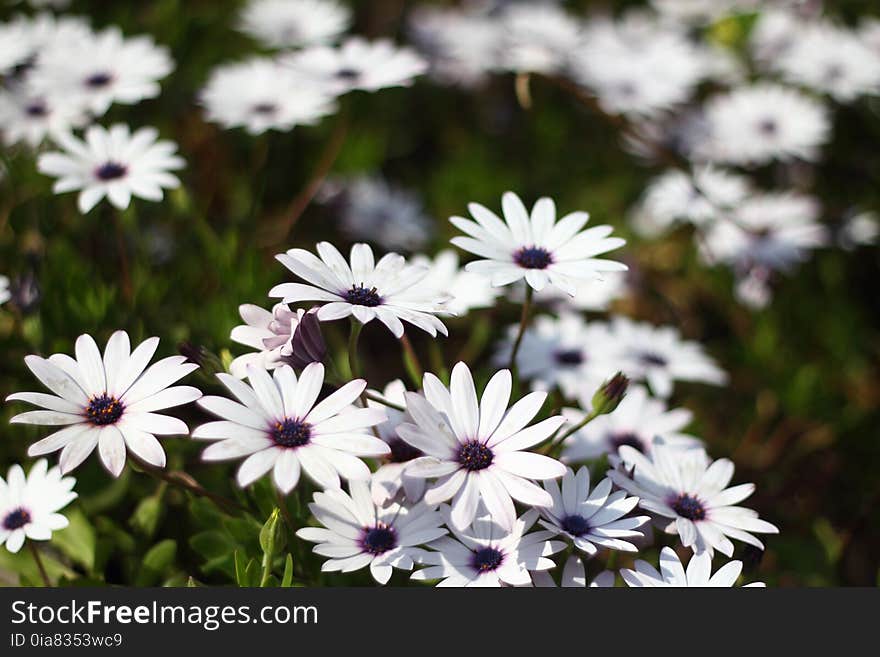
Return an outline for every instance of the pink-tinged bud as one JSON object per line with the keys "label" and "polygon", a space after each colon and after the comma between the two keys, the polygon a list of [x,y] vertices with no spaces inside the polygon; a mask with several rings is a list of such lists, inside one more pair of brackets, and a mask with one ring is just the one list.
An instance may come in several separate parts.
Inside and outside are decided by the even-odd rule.
{"label": "pink-tinged bud", "polygon": [[611,378],[602,384],[592,398],[592,411],[594,415],[603,415],[613,412],[618,406],[626,394],[629,383],[629,378],[619,371]]}

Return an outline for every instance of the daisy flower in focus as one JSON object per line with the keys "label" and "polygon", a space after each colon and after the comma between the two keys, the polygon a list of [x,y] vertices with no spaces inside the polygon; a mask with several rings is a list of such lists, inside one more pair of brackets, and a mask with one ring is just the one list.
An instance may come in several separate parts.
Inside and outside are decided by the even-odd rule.
{"label": "daisy flower in focus", "polygon": [[[629,587],[717,587],[724,588],[733,587],[742,570],[743,564],[739,561],[730,561],[712,574],[712,555],[707,552],[692,555],[686,569],[673,549],[665,546],[660,553],[660,572],[643,560],[635,560],[635,569],[621,569],[621,576]],[[765,587],[763,583],[758,582],[745,585],[745,587]]]}
{"label": "daisy flower in focus", "polygon": [[500,64],[507,69],[520,72],[547,73],[559,72],[566,66],[570,53],[576,50],[580,44],[582,38],[580,25],[577,20],[554,4],[546,3],[522,3],[508,6],[501,15],[500,32]]}
{"label": "daisy flower in focus", "polygon": [[297,531],[297,537],[319,544],[312,549],[314,553],[329,558],[322,565],[322,572],[353,572],[368,565],[375,581],[383,585],[389,581],[393,567],[410,571],[425,551],[416,546],[438,539],[447,533],[442,515],[436,510],[421,503],[410,506],[394,504],[383,508],[375,505],[371,499],[369,483],[362,481],[351,481],[349,485],[350,495],[339,489],[315,493],[314,502],[309,504],[309,508],[315,518],[327,528],[306,527]]}
{"label": "daisy flower in focus", "polygon": [[646,381],[655,395],[665,398],[672,394],[674,381],[687,381],[723,385],[728,377],[704,351],[700,344],[682,339],[678,330],[670,325],[657,327],[645,322],[635,322],[627,318],[618,316],[612,320],[610,327],[614,339],[618,345],[617,353],[623,360],[622,369],[632,379]]}
{"label": "daisy flower in focus", "polygon": [[[587,580],[584,566],[581,558],[573,555],[566,560],[562,573],[559,586],[563,588],[587,588]],[[615,577],[613,572],[603,571],[590,582],[589,588],[607,588],[614,587]],[[557,585],[550,573],[546,571],[531,572],[532,583],[536,587],[556,587]]]}
{"label": "daisy flower in focus", "polygon": [[360,37],[349,37],[339,47],[319,46],[288,54],[281,59],[281,63],[299,76],[339,96],[355,89],[373,92],[386,87],[410,86],[415,78],[424,73],[428,67],[426,61],[414,51],[408,48],[398,48],[390,40],[382,39],[370,42]]}
{"label": "daisy flower in focus", "polygon": [[9,422],[64,427],[30,446],[28,456],[35,457],[61,450],[59,461],[62,473],[66,474],[78,466],[97,448],[102,463],[113,476],[118,477],[125,464],[127,450],[144,462],[160,468],[165,466],[165,453],[155,435],[188,434],[188,427],[181,420],[154,412],[196,401],[202,393],[194,387],[171,385],[199,367],[182,356],[169,356],[147,367],[159,344],[157,337],[146,339],[132,351],[128,334],[122,330],[111,334],[102,356],[92,336],[82,334],[75,343],[75,359],[65,354],[54,354],[47,359],[34,355],[25,357],[26,366],[55,395],[33,392],[13,393],[6,401],[23,401],[42,408],[14,416]]}
{"label": "daisy flower in focus", "polygon": [[49,45],[38,57],[34,70],[30,73],[28,82],[37,93],[61,94],[68,102],[77,103],[97,116],[104,115],[113,103],[135,104],[144,99],[158,96],[160,92],[159,80],[170,74],[175,66],[167,48],[156,45],[151,37],[141,36],[125,38],[119,28],[111,27],[86,39]]}
{"label": "daisy flower in focus", "polygon": [[275,48],[300,47],[330,42],[348,29],[351,21],[350,10],[334,0],[250,0],[241,12],[239,23],[241,30],[270,47]]}
{"label": "daisy flower in focus", "polygon": [[208,120],[219,124],[226,128],[244,128],[248,134],[257,135],[270,130],[289,131],[297,125],[312,125],[336,110],[335,97],[327,91],[299,78],[273,60],[254,58],[243,62],[226,65],[215,69],[199,96],[201,105],[205,107]]}
{"label": "daisy flower in focus", "polygon": [[553,506],[540,511],[542,518],[538,522],[548,530],[571,541],[577,549],[592,557],[602,548],[636,553],[637,547],[624,539],[641,538],[644,534],[636,530],[650,520],[649,516],[623,517],[635,507],[639,500],[635,497],[627,497],[625,490],[611,493],[612,483],[610,479],[603,479],[591,492],[589,470],[583,465],[576,473],[568,467],[560,485],[554,480],[545,481],[543,485],[553,498]]}
{"label": "daisy flower in focus", "polygon": [[84,124],[85,118],[80,108],[75,104],[57,97],[42,97],[29,95],[24,88],[13,87],[11,91],[0,91],[0,122],[3,140],[8,146],[23,142],[32,148],[38,147],[47,137],[54,137]]}
{"label": "daisy flower in focus", "polygon": [[270,370],[286,364],[302,370],[311,362],[322,362],[326,354],[326,348],[315,311],[292,310],[285,304],[276,304],[271,312],[253,304],[244,304],[239,307],[239,314],[246,324],[233,327],[230,337],[233,341],[258,350],[233,359],[228,370],[239,379],[247,376],[247,366],[251,365]]}
{"label": "daisy flower in focus", "polygon": [[438,480],[425,492],[424,499],[430,506],[452,499],[451,520],[456,529],[466,529],[476,516],[481,501],[496,522],[507,531],[515,526],[516,515],[513,499],[530,506],[546,507],[552,504],[552,496],[532,481],[561,477],[566,469],[559,461],[540,454],[523,451],[551,437],[564,421],[561,416],[552,417],[527,427],[546,400],[546,392],[532,392],[508,409],[512,386],[510,370],[503,370],[493,375],[479,400],[470,370],[465,363],[460,362],[453,368],[449,390],[433,374],[427,373],[423,379],[424,396],[406,392],[406,407],[413,420],[397,426],[398,436],[427,455],[411,461],[407,468],[408,476]]}
{"label": "daisy flower in focus", "polygon": [[508,191],[502,197],[503,221],[487,208],[477,203],[469,204],[468,209],[474,221],[456,216],[449,220],[469,236],[452,238],[451,243],[484,259],[467,264],[466,269],[489,277],[493,286],[504,286],[524,278],[532,289],[540,291],[549,284],[558,287],[574,297],[577,282],[601,277],[601,271],[626,271],[626,264],[594,257],[623,246],[626,240],[609,236],[614,229],[607,224],[581,231],[590,218],[587,212],[573,212],[556,221],[556,208],[552,199],[544,197],[537,201],[530,215],[517,195]]}
{"label": "daisy flower in focus", "polygon": [[[407,412],[397,410],[379,402],[367,399],[367,407],[385,409],[388,420],[376,426],[376,431],[381,439],[388,443],[390,450],[387,460],[373,474],[371,480],[371,493],[374,504],[384,507],[402,497],[410,504],[418,502],[422,499],[426,486],[426,479],[408,476],[405,470],[414,459],[424,456],[423,452],[413,447],[399,437],[396,430],[402,422],[413,422]],[[387,384],[379,396],[384,400],[405,408],[406,404],[406,389],[403,382],[398,379]]]}
{"label": "daisy flower in focus", "polygon": [[204,449],[202,456],[204,461],[222,461],[246,457],[237,473],[238,484],[244,488],[271,470],[274,484],[285,495],[295,488],[303,471],[318,485],[326,489],[340,487],[340,476],[348,480],[370,480],[370,470],[359,457],[379,457],[391,452],[387,444],[369,433],[370,428],[386,420],[385,411],[375,408],[350,408],[367,386],[362,378],[351,381],[321,401],[317,401],[324,382],[324,366],[313,362],[305,368],[298,380],[291,366],[283,365],[275,369],[271,376],[266,370],[250,365],[247,369],[250,385],[222,372],[216,376],[236,398],[237,402],[224,397],[206,396],[199,401],[200,407],[223,419],[198,426],[191,434],[194,439],[219,441]]}
{"label": "daisy flower in focus", "polygon": [[133,196],[152,201],[162,201],[164,188],[177,188],[180,184],[179,178],[169,172],[185,167],[185,161],[176,154],[177,145],[170,141],[157,141],[158,131],[153,128],[141,128],[132,134],[127,125],[115,124],[108,130],[95,124],[86,130],[84,141],[67,132],[56,136],[55,140],[64,151],[44,153],[38,159],[37,167],[41,173],[58,178],[53,187],[53,192],[57,194],[79,190],[78,206],[81,213],[86,214],[105,197],[118,209],[127,208]]}
{"label": "daisy flower in focus", "polygon": [[633,223],[641,234],[649,237],[656,236],[679,222],[686,222],[701,226],[711,223],[722,218],[752,193],[751,186],[747,178],[710,165],[695,167],[692,173],[679,170],[671,170],[651,181],[633,217]]}
{"label": "daisy flower in focus", "polygon": [[375,263],[372,249],[366,244],[352,245],[349,264],[330,242],[319,242],[316,247],[320,258],[303,249],[293,249],[276,257],[284,266],[308,283],[282,283],[271,289],[269,296],[282,297],[284,303],[314,301],[324,303],[317,312],[318,320],[329,321],[352,316],[364,324],[378,318],[398,339],[404,334],[404,327],[401,320],[408,322],[436,337],[438,332],[447,335],[447,329],[435,314],[448,312],[445,307],[446,296],[437,294],[422,285],[428,269],[410,264],[399,254],[388,253]]}
{"label": "daisy flower in focus", "polygon": [[[702,447],[702,441],[680,432],[692,421],[692,413],[686,409],[668,409],[664,401],[650,397],[645,386],[630,384],[625,396],[613,412],[598,416],[563,442],[564,448],[561,459],[565,462],[579,462],[598,458],[606,454],[616,454],[619,446],[628,445],[642,453],[649,453],[656,435],[662,437],[665,443],[673,447],[681,448]],[[587,415],[581,409],[565,408],[561,412],[571,425],[578,425]]]}
{"label": "daisy flower in focus", "polygon": [[[524,333],[516,359],[516,364],[521,378],[531,381],[533,389],[549,390],[558,387],[566,398],[590,397],[600,384],[617,371],[618,367],[613,358],[613,349],[617,346],[604,323],[587,323],[581,315],[571,312],[563,312],[558,319],[544,315],[538,316]],[[506,338],[500,344],[493,357],[493,362],[498,366],[508,364],[519,328],[517,324],[508,327]]]}
{"label": "daisy flower in focus", "polygon": [[4,544],[9,553],[18,553],[26,539],[45,541],[50,539],[52,533],[68,526],[68,519],[58,512],[78,496],[73,490],[75,479],[71,477],[63,477],[59,467],[48,468],[47,459],[40,459],[31,467],[26,477],[21,466],[16,464],[10,467],[5,481],[0,476],[0,544]]}
{"label": "daisy flower in focus", "polygon": [[480,587],[529,586],[531,582],[530,572],[550,570],[556,565],[549,557],[565,548],[564,542],[552,540],[552,533],[547,531],[526,532],[531,529],[538,517],[537,511],[531,510],[515,520],[512,528],[506,531],[499,527],[491,516],[485,515],[476,518],[471,526],[465,530],[457,529],[448,506],[444,505],[440,510],[454,535],[439,538],[427,546],[433,550],[423,555],[419,561],[428,567],[413,573],[412,579],[421,581],[439,579],[439,587]]}
{"label": "daisy flower in focus", "polygon": [[415,256],[412,260],[413,264],[426,267],[428,271],[423,282],[439,295],[445,294],[450,297],[445,306],[448,311],[457,317],[462,317],[472,310],[492,307],[500,293],[486,278],[475,273],[466,271],[460,268],[458,255],[454,250],[446,249],[439,252],[432,260],[423,255]]}
{"label": "daisy flower in focus", "polygon": [[678,534],[683,545],[692,549],[695,553],[708,552],[711,556],[715,549],[730,557],[733,553],[734,547],[730,539],[737,539],[763,550],[763,544],[752,533],[779,533],[775,526],[758,518],[756,511],[735,505],[750,496],[755,490],[754,484],[743,484],[727,488],[734,474],[734,464],[726,458],[711,462],[705,451],[696,449],[680,449],[664,444],[662,439],[656,439],[652,451],[646,455],[626,445],[619,448],[619,456],[610,455],[609,459],[615,469],[609,470],[608,475],[615,484],[639,498],[639,507],[669,520],[663,531],[670,534]]}
{"label": "daisy flower in focus", "polygon": [[706,104],[704,134],[696,143],[694,155],[699,158],[738,165],[762,165],[775,159],[787,160],[796,158],[814,160],[820,148],[830,137],[830,123],[825,105],[796,90],[773,83],[757,83],[711,98]]}

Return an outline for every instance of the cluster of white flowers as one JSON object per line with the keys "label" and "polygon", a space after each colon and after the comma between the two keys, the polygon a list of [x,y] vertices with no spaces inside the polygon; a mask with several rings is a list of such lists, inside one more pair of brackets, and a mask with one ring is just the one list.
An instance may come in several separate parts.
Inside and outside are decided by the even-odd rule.
{"label": "cluster of white flowers", "polygon": [[[675,222],[693,223],[701,256],[708,264],[724,263],[734,270],[736,298],[754,308],[768,305],[778,273],[788,271],[812,249],[831,244],[831,234],[817,222],[823,212],[808,190],[809,175],[782,176],[798,181],[786,189],[760,190],[744,173],[773,163],[798,164],[817,162],[831,137],[834,104],[849,103],[880,92],[880,23],[867,20],[855,29],[842,26],[813,8],[785,2],[769,5],[747,0],[655,0],[652,10],[631,10],[613,18],[604,14],[582,18],[551,2],[519,3],[470,3],[459,9],[426,9],[412,13],[411,35],[430,61],[434,77],[441,82],[469,86],[484,82],[492,74],[507,71],[552,80],[592,103],[618,127],[627,146],[638,154],[676,167],[652,182],[632,217],[641,234],[652,237]],[[740,13],[758,14],[742,48],[728,47],[722,40],[707,38],[706,25]],[[862,211],[854,225],[840,217],[837,242],[845,248],[877,241],[877,221]]]}
{"label": "cluster of white flowers", "polygon": [[296,125],[313,124],[337,110],[339,97],[356,90],[374,92],[384,88],[409,85],[428,68],[425,60],[409,48],[396,46],[388,39],[369,41],[359,36],[345,34],[351,23],[350,9],[333,0],[250,0],[242,11],[239,23],[242,30],[274,52],[268,56],[255,56],[245,61],[222,65],[213,71],[200,96],[208,118],[226,128],[242,127],[250,134],[260,134],[268,130],[289,131]]}
{"label": "cluster of white flowers", "polygon": [[[102,353],[88,334],[76,340],[75,355],[27,356],[26,365],[51,393],[20,392],[6,399],[39,407],[12,417],[12,422],[61,427],[29,447],[30,457],[60,452],[58,469],[38,461],[27,480],[17,465],[0,488],[1,539],[16,551],[26,538],[46,539],[65,522],[57,511],[73,499],[71,473],[96,449],[107,471],[118,478],[130,457],[144,468],[164,468],[165,452],[156,435],[182,435],[210,443],[201,454],[205,462],[241,460],[235,481],[245,488],[267,474],[282,496],[294,492],[304,474],[318,490],[308,507],[316,525],[298,529],[297,536],[314,543],[324,571],[345,573],[368,567],[377,583],[389,583],[394,569],[412,572],[413,581],[437,581],[439,586],[553,586],[556,555],[570,545],[589,559],[606,550],[633,553],[652,542],[652,522],[694,552],[686,573],[674,553],[664,547],[660,572],[641,560],[620,574],[628,585],[733,586],[742,564],[730,561],[710,577],[713,550],[732,556],[734,539],[761,547],[754,533],[774,533],[777,529],[738,503],[754,491],[752,483],[728,487],[734,468],[728,460],[711,461],[698,438],[683,433],[691,413],[665,406],[675,380],[723,383],[724,374],[696,343],[682,340],[678,332],[618,317],[588,325],[573,307],[557,317],[543,315],[500,351],[515,370],[499,367],[480,391],[468,364],[456,363],[447,382],[428,372],[416,391],[395,380],[379,394],[357,372],[357,338],[363,325],[377,319],[400,339],[406,322],[436,337],[448,331],[438,316],[493,306],[502,286],[517,285],[527,312],[537,291],[552,287],[574,301],[583,282],[601,285],[601,272],[626,269],[617,261],[595,258],[625,244],[605,225],[584,229],[590,215],[575,211],[557,221],[554,201],[541,197],[530,213],[513,192],[502,196],[503,219],[478,203],[468,205],[474,220],[452,217],[452,224],[467,234],[451,242],[481,257],[460,269],[454,251],[407,260],[394,252],[377,259],[369,245],[354,244],[348,260],[329,242],[276,256],[301,282],[282,282],[268,293],[283,300],[270,311],[248,304],[239,309],[245,324],[234,329],[230,338],[254,349],[216,376],[231,396],[204,395],[194,387],[174,384],[199,367],[176,355],[151,364],[159,339],[150,338],[132,350],[127,332],[114,332]],[[350,374],[340,375],[323,342],[321,324],[351,317]],[[191,430],[180,419],[156,412],[194,402],[216,418]],[[570,557],[560,579],[563,586],[587,586],[584,562]],[[545,412],[551,390],[578,406]],[[603,571],[589,585],[613,586],[615,574]],[[536,389],[518,398],[516,376],[531,382]],[[611,467],[595,484],[590,470],[602,472],[607,459]],[[622,372],[648,386],[631,386]]]}

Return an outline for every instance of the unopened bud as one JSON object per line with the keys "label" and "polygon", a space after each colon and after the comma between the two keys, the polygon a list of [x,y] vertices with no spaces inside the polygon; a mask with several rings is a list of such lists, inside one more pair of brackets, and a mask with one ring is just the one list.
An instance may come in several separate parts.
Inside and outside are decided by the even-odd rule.
{"label": "unopened bud", "polygon": [[611,378],[602,384],[592,398],[592,411],[593,415],[603,415],[613,412],[618,406],[626,394],[629,383],[629,378],[619,371]]}

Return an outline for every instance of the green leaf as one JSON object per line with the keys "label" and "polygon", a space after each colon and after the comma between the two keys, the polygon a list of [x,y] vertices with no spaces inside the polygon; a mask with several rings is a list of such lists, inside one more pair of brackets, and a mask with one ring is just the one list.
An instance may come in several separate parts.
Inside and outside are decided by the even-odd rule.
{"label": "green leaf", "polygon": [[155,584],[159,579],[173,564],[176,556],[177,546],[176,541],[170,539],[166,539],[153,546],[146,554],[143,559],[141,567],[136,578],[136,586],[149,586]]}
{"label": "green leaf", "polygon": [[288,553],[286,557],[284,571],[283,576],[281,582],[281,587],[289,587],[292,585],[293,577],[293,561],[292,556]]}
{"label": "green leaf", "polygon": [[78,508],[73,508],[67,514],[69,522],[68,527],[53,534],[50,542],[74,562],[84,567],[88,573],[92,573],[95,567],[96,537],[95,530],[83,512]]}
{"label": "green leaf", "polygon": [[137,532],[150,539],[155,533],[162,516],[164,508],[162,492],[163,488],[154,495],[143,499],[138,505],[129,520],[129,525]]}

